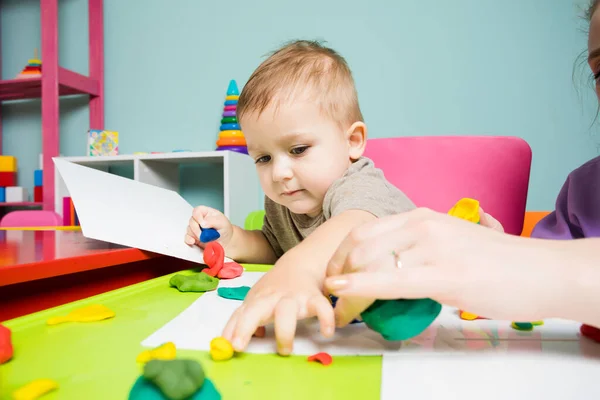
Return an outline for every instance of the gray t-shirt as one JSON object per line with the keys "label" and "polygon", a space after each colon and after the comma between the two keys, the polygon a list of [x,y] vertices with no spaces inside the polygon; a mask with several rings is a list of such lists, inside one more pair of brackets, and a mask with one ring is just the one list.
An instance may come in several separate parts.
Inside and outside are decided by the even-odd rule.
{"label": "gray t-shirt", "polygon": [[365,157],[361,157],[349,167],[342,177],[333,182],[326,193],[323,203],[322,213],[315,217],[290,212],[288,208],[277,203],[265,196],[265,216],[262,231],[275,252],[277,259],[299,243],[327,220],[348,210],[361,210],[369,212],[378,218],[407,211],[416,208],[413,202],[402,192],[386,180],[383,173],[380,169],[375,168],[373,161]]}

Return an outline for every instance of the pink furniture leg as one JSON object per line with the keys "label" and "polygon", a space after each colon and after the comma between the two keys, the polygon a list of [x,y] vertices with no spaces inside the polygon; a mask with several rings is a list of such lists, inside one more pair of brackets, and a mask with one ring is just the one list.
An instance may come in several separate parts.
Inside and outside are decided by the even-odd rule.
{"label": "pink furniture leg", "polygon": [[58,72],[58,0],[40,0],[41,11],[42,69],[41,87],[42,97],[42,149],[44,157],[43,166],[43,186],[50,190],[44,190],[43,199],[43,209],[49,211],[55,209],[54,198],[54,186],[55,182],[54,169],[52,158],[59,155],[59,95]]}
{"label": "pink furniture leg", "polygon": [[98,96],[91,96],[89,104],[90,110],[90,129],[104,129],[104,62],[103,7],[103,0],[89,0],[88,5],[89,37],[89,77],[98,81]]}

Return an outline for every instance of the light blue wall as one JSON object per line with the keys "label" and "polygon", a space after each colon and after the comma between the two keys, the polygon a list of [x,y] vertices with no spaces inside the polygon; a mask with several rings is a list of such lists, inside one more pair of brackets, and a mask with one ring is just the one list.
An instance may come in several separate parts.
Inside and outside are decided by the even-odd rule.
{"label": "light blue wall", "polygon": [[[362,108],[372,136],[468,134],[517,135],[530,142],[534,157],[528,209],[550,209],[567,172],[596,155],[600,137],[591,125],[596,105],[584,65],[574,84],[572,74],[576,58],[587,46],[577,1],[517,0],[401,0],[375,1],[309,0],[289,2],[279,0],[223,1],[177,0],[105,0],[106,129],[119,130],[122,152],[214,149],[223,98],[229,80],[235,78],[241,87],[265,54],[285,41],[296,38],[324,39],[346,57],[355,74]],[[0,4],[2,31],[2,66],[4,79],[16,75],[39,44],[39,0],[3,0]],[[39,101],[2,105],[5,153],[19,156],[21,184],[31,186],[40,146]],[[60,64],[81,73],[87,73],[87,0],[60,0]],[[64,155],[82,155],[89,118],[85,100],[65,99],[61,104],[61,150]]]}

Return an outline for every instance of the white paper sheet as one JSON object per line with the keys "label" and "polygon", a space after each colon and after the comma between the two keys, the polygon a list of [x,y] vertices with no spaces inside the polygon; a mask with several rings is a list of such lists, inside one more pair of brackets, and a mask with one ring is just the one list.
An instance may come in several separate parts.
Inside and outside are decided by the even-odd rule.
{"label": "white paper sheet", "polygon": [[400,354],[383,356],[382,373],[381,400],[409,399],[419,400],[442,399],[446,400],[485,399],[494,400],[521,399],[525,400],[540,399],[562,400],[567,399],[600,399],[600,387],[597,383],[600,372],[600,360],[556,352],[540,353],[490,354],[478,353],[462,354],[458,353]]}
{"label": "white paper sheet", "polygon": [[[176,192],[59,159],[52,158],[68,189],[78,215],[83,234],[85,237],[166,255],[203,264],[203,251],[197,247],[190,247],[184,243],[185,232],[193,207]],[[227,257],[225,262],[232,261]]]}
{"label": "white paper sheet", "polygon": [[[578,330],[579,324],[568,321],[547,321],[544,326],[536,327],[533,332],[520,332],[510,328],[510,322],[482,320],[474,321],[463,321],[458,318],[455,309],[444,307],[443,311],[433,324],[419,336],[406,341],[393,342],[384,340],[379,334],[369,329],[363,324],[353,324],[337,330],[334,338],[326,339],[320,335],[318,321],[314,319],[299,321],[295,338],[293,354],[300,355],[308,355],[323,351],[336,355],[371,355],[394,354],[401,350],[405,352],[442,352],[450,350],[454,352],[480,352],[485,351],[508,352],[525,350],[530,351],[539,351],[549,343],[561,342],[576,345],[579,339]],[[209,343],[213,338],[221,335],[223,329],[229,318],[242,302],[219,297],[216,290],[203,295],[185,310],[142,342],[142,346],[155,347],[172,340],[178,348],[196,350],[209,350]],[[276,353],[276,347],[272,325],[268,326],[265,338],[253,337],[246,351],[250,353]],[[218,287],[252,286],[265,273],[253,272],[244,272],[243,276],[230,280],[221,280]]]}
{"label": "white paper sheet", "polygon": [[[167,341],[173,341],[178,349],[209,350],[210,341],[220,335],[230,316],[242,302],[219,297],[216,290],[204,294],[195,302],[180,314],[142,342],[142,346],[156,347]],[[401,346],[401,342],[387,342],[378,334],[368,329],[362,324],[353,324],[343,330],[337,332],[335,337],[331,339],[326,339],[319,334],[319,325],[315,319],[304,321],[299,321],[294,347],[293,354],[300,355],[309,355],[323,351],[333,355],[366,355],[381,354],[385,351],[395,351]],[[253,337],[246,351],[250,353],[265,353],[272,354],[276,353],[276,345],[272,326],[268,326],[265,338],[259,338]],[[253,272],[244,272],[243,276],[230,280],[221,280],[219,287],[251,286],[265,273]]]}

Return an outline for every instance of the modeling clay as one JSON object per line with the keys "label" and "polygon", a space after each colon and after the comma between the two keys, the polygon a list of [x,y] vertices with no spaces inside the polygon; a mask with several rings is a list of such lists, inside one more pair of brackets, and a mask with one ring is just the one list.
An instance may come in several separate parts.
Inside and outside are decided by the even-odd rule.
{"label": "modeling clay", "polygon": [[260,338],[261,338],[265,337],[266,333],[266,328],[263,326],[259,326],[253,335],[254,336]]}
{"label": "modeling clay", "polygon": [[589,325],[583,324],[580,328],[580,332],[583,336],[588,338],[597,342],[600,342],[600,329],[594,327]]}
{"label": "modeling clay", "polygon": [[512,328],[521,331],[532,331],[534,326],[538,326],[543,325],[543,321],[535,321],[531,322],[512,322],[511,325]]}
{"label": "modeling clay", "polygon": [[176,358],[176,348],[174,342],[168,342],[154,349],[149,350],[145,350],[138,355],[136,359],[137,363],[146,363],[153,359],[164,360],[171,360]]}
{"label": "modeling clay", "polygon": [[14,349],[13,349],[11,337],[11,330],[3,325],[0,325],[0,365],[6,362],[12,358]]}
{"label": "modeling clay", "polygon": [[479,319],[486,319],[486,318],[478,316],[478,315],[464,311],[460,310],[459,315],[461,319],[471,321]]}
{"label": "modeling clay", "polygon": [[243,267],[239,264],[235,262],[228,262],[223,265],[222,269],[218,272],[217,277],[221,279],[230,279],[235,278],[243,274]]}
{"label": "modeling clay", "polygon": [[50,379],[36,379],[13,392],[12,395],[14,400],[32,400],[36,399],[45,394],[53,390],[58,389],[58,383]]}
{"label": "modeling clay", "polygon": [[211,276],[216,277],[219,272],[223,267],[224,259],[224,250],[222,246],[217,242],[214,241],[207,244],[204,250],[204,262],[209,268],[202,270],[207,274]]}
{"label": "modeling clay", "polygon": [[[130,391],[128,399],[131,400],[163,400],[167,399],[157,386],[156,386],[150,381],[141,376],[136,381]],[[221,400],[221,396],[213,384],[209,379],[205,379],[202,387],[186,400]]]}
{"label": "modeling clay", "polygon": [[473,199],[467,198],[463,198],[456,203],[448,213],[449,215],[453,216],[472,222],[479,224],[480,222],[480,218],[479,211],[480,205],[478,201]]}
{"label": "modeling clay", "polygon": [[188,275],[177,274],[171,277],[169,284],[178,288],[179,292],[205,292],[214,290],[218,285],[219,279],[209,275],[203,270],[202,272],[194,274]]}
{"label": "modeling clay", "polygon": [[143,375],[146,379],[154,383],[168,399],[179,400],[184,399],[190,396],[203,386],[205,378],[205,374],[200,364],[196,360],[182,359],[174,360],[151,360],[145,365]]}
{"label": "modeling clay", "polygon": [[201,234],[199,238],[200,242],[207,243],[218,239],[220,236],[219,232],[213,228],[204,228],[206,229],[201,228]]}
{"label": "modeling clay", "polygon": [[72,311],[65,316],[53,317],[47,320],[47,325],[54,325],[66,322],[93,322],[115,317],[115,312],[104,306],[99,304],[95,304]]}
{"label": "modeling clay", "polygon": [[239,300],[243,300],[246,296],[250,289],[250,286],[242,286],[240,287],[220,287],[217,291],[218,295],[224,298],[228,299]]}
{"label": "modeling clay", "polygon": [[234,353],[234,350],[230,342],[226,339],[222,337],[217,337],[210,341],[210,354],[213,360],[217,361],[221,361],[228,360],[232,358]]}
{"label": "modeling clay", "polygon": [[377,300],[366,310],[361,315],[363,320],[369,328],[380,333],[387,340],[405,340],[418,335],[424,331],[438,316],[442,308],[441,304],[431,299],[400,299],[398,300]]}
{"label": "modeling clay", "polygon": [[332,356],[327,353],[323,352],[321,352],[316,354],[312,355],[307,358],[307,361],[311,362],[312,361],[317,361],[326,366],[331,364],[332,362]]}

